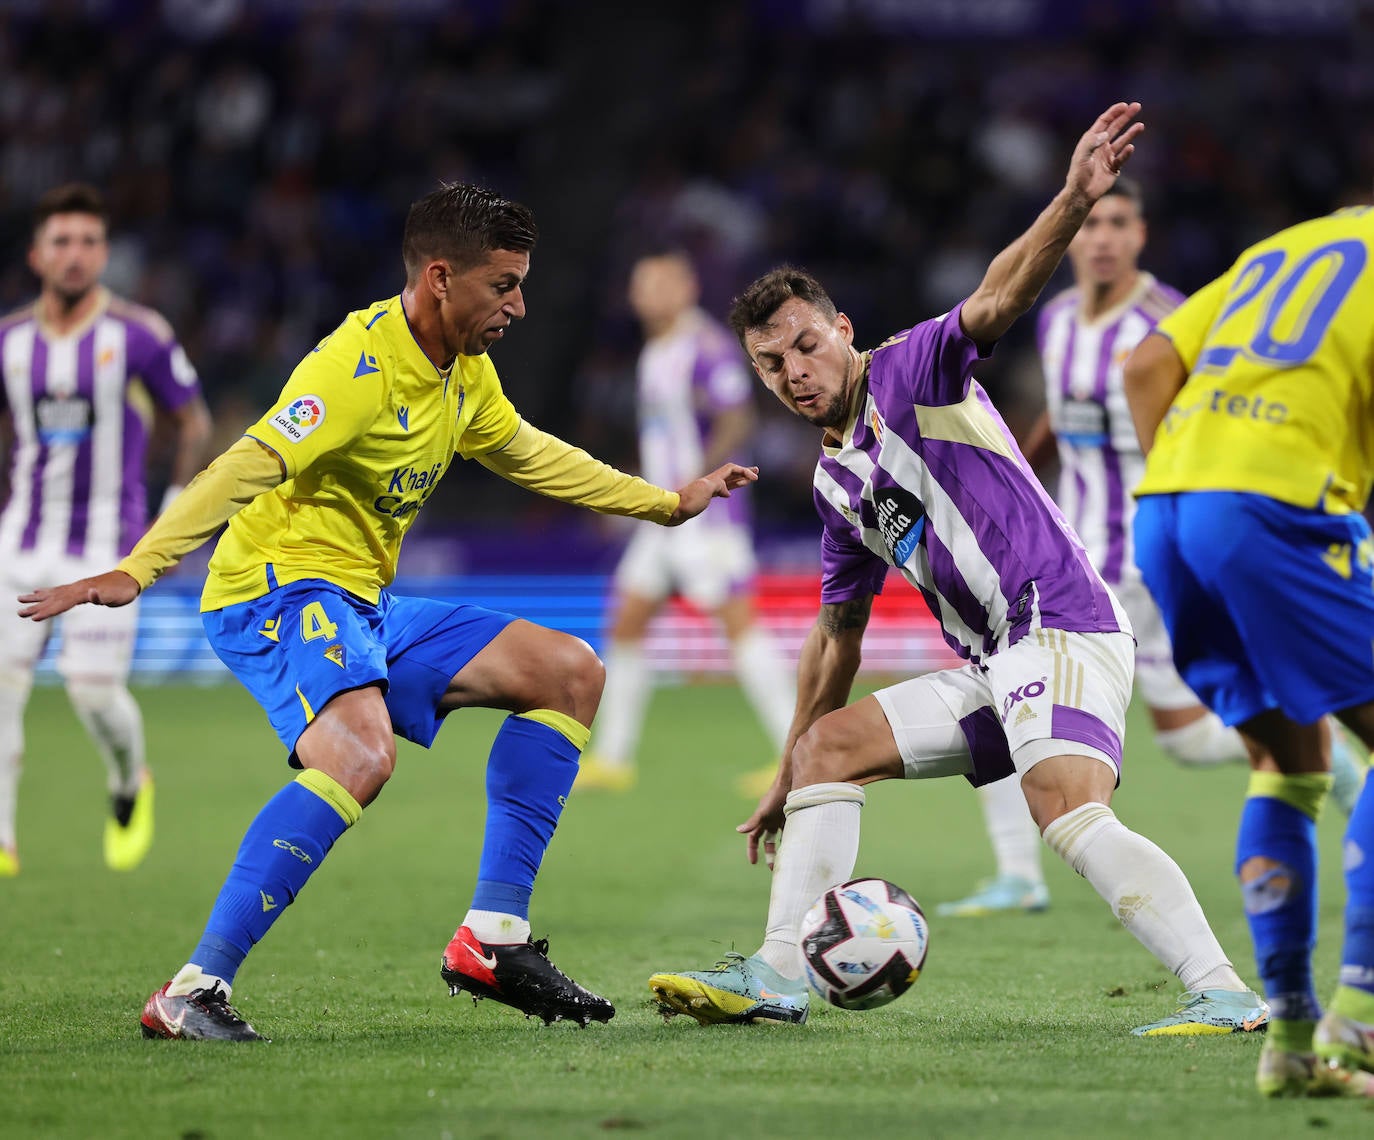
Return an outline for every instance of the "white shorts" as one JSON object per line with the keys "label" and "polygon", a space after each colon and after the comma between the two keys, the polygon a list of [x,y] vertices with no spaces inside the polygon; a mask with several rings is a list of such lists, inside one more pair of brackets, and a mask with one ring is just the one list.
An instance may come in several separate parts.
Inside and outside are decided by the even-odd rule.
{"label": "white shorts", "polygon": [[74,558],[0,552],[0,674],[31,675],[56,624],[60,625],[62,641],[56,665],[64,679],[87,678],[124,682],[129,674],[137,630],[139,602],[113,609],[94,605],[79,605],[55,621],[37,623],[17,616],[17,596],[36,588],[61,584],[109,571],[109,565]]}
{"label": "white shorts", "polygon": [[1136,637],[1136,680],[1143,699],[1149,707],[1169,710],[1187,708],[1201,703],[1178,673],[1173,661],[1171,642],[1160,611],[1138,574],[1111,586],[1128,615]]}
{"label": "white shorts", "polygon": [[634,534],[615,572],[616,591],[635,594],[657,601],[677,594],[704,611],[714,611],[732,596],[747,589],[757,569],[749,530],[742,526],[717,523],[702,515],[675,528],[641,525]]}
{"label": "white shorts", "polygon": [[1126,713],[1132,689],[1134,644],[1125,633],[1077,633],[1040,629],[983,663],[935,672],[875,692],[895,738],[908,779],[964,774],[977,787],[1025,770],[1053,755],[1081,755],[1096,758],[1111,767],[1119,782]]}

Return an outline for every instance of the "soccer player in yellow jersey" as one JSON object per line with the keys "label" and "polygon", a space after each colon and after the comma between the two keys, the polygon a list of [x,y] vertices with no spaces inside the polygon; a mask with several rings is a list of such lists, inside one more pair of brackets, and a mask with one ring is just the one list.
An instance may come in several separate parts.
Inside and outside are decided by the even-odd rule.
{"label": "soccer player in yellow jersey", "polygon": [[603,667],[584,641],[494,611],[388,594],[401,540],[455,455],[475,459],[512,482],[567,502],[675,526],[756,477],[756,470],[729,463],[673,493],[617,471],[522,420],[502,391],[487,352],[526,311],[522,290],[537,232],[529,210],[481,188],[447,185],[412,204],[403,235],[406,287],[400,295],[351,314],[298,365],[273,407],[187,488],[116,570],[21,597],[21,616],[43,621],[82,603],[123,606],[227,521],[201,598],[205,629],[217,653],[262,704],[300,775],[272,798],[250,826],[199,943],[184,968],[147,1000],[141,1021],[145,1036],[252,1041],[259,1036],[229,1003],[236,971],[251,948],[289,905],[338,838],[379,793],[395,767],[395,734],[428,747],[447,712],[473,705],[509,710],[487,764],[488,817],[473,904],[444,953],[441,972],[454,994],[463,988],[546,1020],[607,1021],[612,1004],[575,983],[548,961],[546,940],[531,940],[527,907],[537,871],[576,773],[603,684]]}
{"label": "soccer player in yellow jersey", "polygon": [[1367,782],[1348,824],[1344,856],[1349,900],[1339,988],[1324,1018],[1314,990],[1310,957],[1316,930],[1316,820],[1330,785],[1330,740],[1321,719],[1332,712],[1369,746],[1374,746],[1374,541],[1364,516],[1374,465],[1374,209],[1361,206],[1295,226],[1252,246],[1228,271],[1165,317],[1129,360],[1124,383],[1142,446],[1148,455],[1135,522],[1136,560],[1166,619],[1180,673],[1201,699],[1245,737],[1254,768],[1239,829],[1236,868],[1273,1019],[1256,1077],[1262,1095],[1374,1094],[1374,795]]}

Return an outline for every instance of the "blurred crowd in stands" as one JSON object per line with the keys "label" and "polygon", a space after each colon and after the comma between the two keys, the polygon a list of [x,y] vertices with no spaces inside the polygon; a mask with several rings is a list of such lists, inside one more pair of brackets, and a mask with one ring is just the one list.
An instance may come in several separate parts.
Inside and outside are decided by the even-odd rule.
{"label": "blurred crowd in stands", "polygon": [[[953,305],[976,284],[993,253],[1024,227],[1059,185],[1072,140],[1115,98],[1141,99],[1148,128],[1132,171],[1145,186],[1151,234],[1144,265],[1185,292],[1204,283],[1259,234],[1368,196],[1374,176],[1374,14],[1367,0],[1218,0],[1091,3],[1074,0],[716,0],[644,6],[548,0],[271,0],[7,0],[0,7],[0,304],[20,305],[34,289],[23,263],[31,202],[52,183],[80,177],[106,189],[114,212],[111,286],[165,313],[200,370],[225,443],[271,398],[297,359],[346,312],[400,289],[399,233],[406,205],[441,179],[479,180],[533,206],[544,230],[528,288],[529,318],[495,357],[508,389],[527,417],[621,464],[632,464],[635,326],[622,297],[628,263],[645,246],[679,243],[698,259],[708,307],[719,314],[751,276],[785,259],[817,271],[867,344]],[[755,499],[764,529],[812,531],[808,492],[814,442],[794,420],[767,414],[750,458],[766,469]],[[426,510],[429,530],[453,518],[524,522],[545,508],[470,471]],[[1039,389],[1028,321],[991,361],[983,378],[1015,428],[1035,414]]]}

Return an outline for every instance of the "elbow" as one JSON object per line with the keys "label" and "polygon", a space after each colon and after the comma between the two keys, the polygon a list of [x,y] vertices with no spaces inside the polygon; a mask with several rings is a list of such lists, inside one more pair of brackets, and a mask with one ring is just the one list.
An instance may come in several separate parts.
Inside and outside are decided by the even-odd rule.
{"label": "elbow", "polygon": [[996,344],[1019,317],[1029,310],[1035,300],[1035,294],[1025,295],[1009,288],[997,290],[981,290],[966,301],[960,313],[961,326],[966,335],[977,344],[985,346]]}

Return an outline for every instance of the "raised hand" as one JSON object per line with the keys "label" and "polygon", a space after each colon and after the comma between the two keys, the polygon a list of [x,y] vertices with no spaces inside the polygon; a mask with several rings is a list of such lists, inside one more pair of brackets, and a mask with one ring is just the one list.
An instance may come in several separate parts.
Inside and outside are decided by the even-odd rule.
{"label": "raised hand", "polygon": [[1124,164],[1134,152],[1134,141],[1144,130],[1144,124],[1133,120],[1142,107],[1138,102],[1120,102],[1105,110],[1079,141],[1072,156],[1065,186],[1072,193],[1083,196],[1091,204],[1103,196],[1114,184]]}
{"label": "raised hand", "polygon": [[728,498],[733,490],[756,481],[758,477],[758,469],[728,462],[712,472],[693,481],[679,490],[680,501],[677,509],[666,525],[675,526],[695,517],[704,511],[713,498]]}
{"label": "raised hand", "polygon": [[128,574],[117,570],[50,588],[41,588],[19,596],[18,601],[22,604],[17,616],[42,622],[57,616],[80,604],[94,604],[113,608],[127,605],[136,599],[141,591],[138,583]]}

